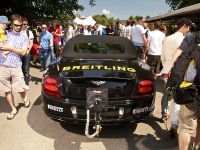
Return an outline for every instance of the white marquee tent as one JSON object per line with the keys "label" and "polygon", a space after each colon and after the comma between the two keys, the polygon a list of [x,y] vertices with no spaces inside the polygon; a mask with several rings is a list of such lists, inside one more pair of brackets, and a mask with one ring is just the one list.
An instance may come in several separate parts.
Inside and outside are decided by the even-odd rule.
{"label": "white marquee tent", "polygon": [[85,19],[81,19],[77,17],[73,20],[74,23],[84,25],[88,25],[95,26],[93,25],[97,22],[90,16]]}

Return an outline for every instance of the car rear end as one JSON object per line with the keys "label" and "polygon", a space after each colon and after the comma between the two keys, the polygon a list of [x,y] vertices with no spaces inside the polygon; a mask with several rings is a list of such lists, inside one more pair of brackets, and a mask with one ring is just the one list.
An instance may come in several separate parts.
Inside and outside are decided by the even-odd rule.
{"label": "car rear end", "polygon": [[[133,122],[141,120],[147,118],[151,113],[154,109],[154,88],[154,80],[151,73],[145,70],[140,70],[140,73],[137,73],[137,69],[134,71],[130,69],[132,67],[122,66],[125,68],[122,72],[116,69],[116,67],[114,71],[111,64],[106,70],[101,68],[98,70],[89,69],[85,70],[77,69],[73,70],[68,68],[68,69],[60,73],[59,76],[54,76],[48,75],[43,79],[42,86],[42,94],[43,108],[47,115],[53,118],[58,120],[76,123],[81,123],[86,121],[87,92],[88,89],[106,89],[108,92],[108,109],[100,114],[101,122],[105,124],[122,123]],[[91,117],[91,121],[94,121],[95,116],[92,111]],[[146,76],[142,78],[137,75]],[[70,65],[73,66],[79,66],[77,65]],[[88,63],[91,64],[92,62]]]}

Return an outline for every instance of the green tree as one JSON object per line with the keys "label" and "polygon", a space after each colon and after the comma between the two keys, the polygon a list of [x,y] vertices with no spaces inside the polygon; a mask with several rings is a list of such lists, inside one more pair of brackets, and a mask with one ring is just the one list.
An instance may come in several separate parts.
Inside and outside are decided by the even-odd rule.
{"label": "green tree", "polygon": [[135,17],[135,21],[136,20],[141,17],[143,16],[140,16],[136,15]]}
{"label": "green tree", "polygon": [[[3,15],[9,16],[15,13],[17,13],[21,15],[26,17],[31,20],[46,18],[52,18],[57,19],[62,17],[66,18],[70,18],[67,16],[71,16],[75,15],[73,13],[74,10],[83,10],[84,8],[83,6],[78,4],[78,0],[7,0],[0,4],[0,14],[5,14]],[[89,4],[92,6],[96,5],[95,4],[95,0],[89,0]]]}
{"label": "green tree", "polygon": [[98,15],[100,14],[93,16],[94,20],[99,23],[105,26],[109,24],[114,25],[115,23],[115,19],[113,17],[109,18],[105,15]]}
{"label": "green tree", "polygon": [[166,0],[166,3],[174,10],[178,9],[192,5],[199,3],[199,0]]}
{"label": "green tree", "polygon": [[89,4],[92,6],[93,6],[97,5],[95,4],[96,0],[89,0]]}
{"label": "green tree", "polygon": [[136,20],[134,16],[131,15],[129,18],[129,20],[135,21]]}
{"label": "green tree", "polygon": [[60,15],[59,21],[60,19],[62,23],[63,22],[69,22],[67,21],[72,20],[76,17],[72,15]]}
{"label": "green tree", "polygon": [[108,24],[112,25],[113,27],[115,25],[115,21],[114,17],[110,17],[112,18],[108,18]]}
{"label": "green tree", "polygon": [[147,19],[152,18],[150,16],[146,16],[145,19]]}

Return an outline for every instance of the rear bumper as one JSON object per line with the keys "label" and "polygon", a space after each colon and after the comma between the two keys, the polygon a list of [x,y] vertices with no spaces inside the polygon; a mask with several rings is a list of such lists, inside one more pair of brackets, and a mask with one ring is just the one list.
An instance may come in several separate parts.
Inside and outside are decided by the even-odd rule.
{"label": "rear bumper", "polygon": [[[152,95],[141,100],[124,100],[109,102],[109,104],[108,111],[104,112],[101,113],[100,117],[102,118],[100,122],[103,124],[117,124],[128,123],[137,122],[148,118],[153,111],[155,106],[154,105],[154,98]],[[86,121],[86,101],[80,100],[72,100],[56,99],[42,93],[41,96],[43,107],[43,109],[47,116],[53,119],[70,123],[75,123],[79,124],[87,122]],[[75,117],[72,113],[71,108],[73,106],[75,106],[77,110],[77,114]],[[124,113],[121,117],[119,114],[119,110],[120,106],[124,108]],[[91,123],[94,123],[94,114],[95,113],[91,112]],[[133,112],[134,109],[134,114]]]}

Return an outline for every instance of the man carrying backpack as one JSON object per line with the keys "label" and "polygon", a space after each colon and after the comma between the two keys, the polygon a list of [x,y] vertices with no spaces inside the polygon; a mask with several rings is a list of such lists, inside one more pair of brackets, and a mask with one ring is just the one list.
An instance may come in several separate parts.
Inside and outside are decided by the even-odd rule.
{"label": "man carrying backpack", "polygon": [[23,19],[22,17],[23,21],[22,26],[21,33],[27,37],[28,37],[29,41],[29,45],[27,53],[22,58],[22,69],[24,77],[24,78],[26,85],[26,90],[29,90],[29,86],[30,74],[29,75],[30,63],[29,65],[30,61],[30,50],[32,49],[34,36],[33,35],[32,31],[28,29],[28,19],[24,17]]}
{"label": "man carrying backpack", "polygon": [[192,134],[196,132],[196,136],[195,143],[193,146],[193,150],[200,150],[200,91],[199,87],[200,83],[200,31],[199,31],[192,34],[188,34],[181,44],[179,48],[174,52],[173,58],[175,61],[177,57],[177,59],[171,71],[171,73],[167,83],[167,87],[168,91],[171,91],[175,102],[181,104],[179,115],[179,150],[188,150]]}

